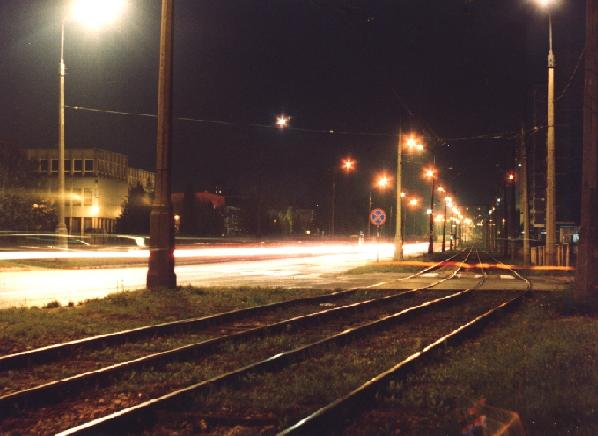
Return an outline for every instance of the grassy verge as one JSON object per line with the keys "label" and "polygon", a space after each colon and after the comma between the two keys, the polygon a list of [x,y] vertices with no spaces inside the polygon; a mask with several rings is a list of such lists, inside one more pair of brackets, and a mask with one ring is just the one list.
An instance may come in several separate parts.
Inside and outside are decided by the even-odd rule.
{"label": "grassy verge", "polygon": [[181,288],[176,291],[138,291],[113,294],[105,298],[90,300],[77,306],[61,307],[57,304],[51,304],[44,308],[16,308],[0,310],[0,355],[16,352],[87,336],[117,331],[149,324],[205,315],[280,301],[325,293],[325,290],[274,289],[250,288],[223,289],[217,288]]}
{"label": "grassy verge", "polygon": [[583,316],[572,313],[566,293],[534,294],[522,308],[486,331],[483,335],[465,343],[459,347],[448,349],[441,360],[396,385],[374,410],[361,418],[360,422],[368,421],[377,434],[393,434],[399,427],[402,434],[441,434],[461,432],[477,418],[484,415],[487,422],[504,410],[517,412],[527,434],[596,434],[598,430],[598,405],[595,400],[598,389],[598,316]]}

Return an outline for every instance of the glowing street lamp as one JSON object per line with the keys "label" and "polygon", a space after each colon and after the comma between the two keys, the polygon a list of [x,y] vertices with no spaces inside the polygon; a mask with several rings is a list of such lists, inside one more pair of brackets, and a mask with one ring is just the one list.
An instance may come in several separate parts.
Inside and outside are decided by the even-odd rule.
{"label": "glowing street lamp", "polygon": [[350,158],[346,158],[342,160],[342,162],[341,167],[344,172],[348,173],[354,171],[356,168],[356,161]]}
{"label": "glowing street lamp", "polygon": [[387,175],[380,175],[376,181],[375,185],[378,189],[383,190],[387,189],[390,185],[391,180],[390,179]]}
{"label": "glowing street lamp", "polygon": [[[70,4],[71,8],[63,17],[61,24],[61,38],[59,72],[59,112],[58,129],[59,133],[58,144],[58,188],[59,194],[57,204],[57,215],[58,220],[55,234],[63,236],[68,235],[68,230],[65,224],[65,169],[64,167],[65,155],[65,73],[66,69],[64,59],[65,23],[68,19],[85,24],[94,29],[98,29],[114,21],[124,11],[126,3],[124,0],[75,0]],[[59,245],[68,246],[68,238],[64,237],[59,237]]]}
{"label": "glowing street lamp", "polygon": [[281,129],[287,128],[289,127],[290,117],[283,114],[276,116],[276,126]]}
{"label": "glowing street lamp", "polygon": [[76,21],[82,23],[93,29],[97,29],[113,23],[124,11],[127,3],[123,0],[77,0],[72,3],[72,10],[71,8],[72,18]]}

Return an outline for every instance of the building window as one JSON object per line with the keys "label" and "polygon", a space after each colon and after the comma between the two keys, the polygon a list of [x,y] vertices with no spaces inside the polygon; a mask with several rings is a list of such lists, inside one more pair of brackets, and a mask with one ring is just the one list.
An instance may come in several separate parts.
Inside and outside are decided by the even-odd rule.
{"label": "building window", "polygon": [[56,159],[52,159],[51,162],[51,172],[53,173],[57,173],[58,171],[58,160]]}
{"label": "building window", "polygon": [[41,159],[40,162],[40,171],[44,173],[47,173],[49,168],[49,163],[47,159]]}
{"label": "building window", "polygon": [[88,188],[84,188],[83,191],[83,205],[86,206],[92,206],[92,197],[93,193],[92,189]]}
{"label": "building window", "polygon": [[71,161],[65,159],[64,162],[64,168],[65,174],[70,174],[71,170]]}
{"label": "building window", "polygon": [[73,162],[74,170],[74,174],[77,175],[81,175],[83,171],[83,160],[79,159],[74,159]]}
{"label": "building window", "polygon": [[94,171],[94,160],[90,159],[85,159],[84,162],[84,172],[87,173],[93,173]]}

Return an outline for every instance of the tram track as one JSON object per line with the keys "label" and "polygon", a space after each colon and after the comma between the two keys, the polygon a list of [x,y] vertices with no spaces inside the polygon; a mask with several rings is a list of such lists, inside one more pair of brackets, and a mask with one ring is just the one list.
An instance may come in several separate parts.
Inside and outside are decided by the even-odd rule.
{"label": "tram track", "polygon": [[[259,394],[264,389],[256,386],[256,378],[278,377],[274,374],[287,371],[281,378],[286,384],[293,375],[293,370],[288,368],[292,365],[312,365],[314,371],[326,367],[326,359],[313,366],[321,355],[335,356],[342,361],[343,357],[336,348],[349,346],[353,349],[361,350],[362,358],[372,353],[373,344],[377,342],[378,347],[384,347],[389,338],[384,332],[404,323],[413,322],[423,324],[415,330],[421,333],[423,325],[430,342],[434,342],[434,336],[439,330],[428,328],[431,322],[441,320],[458,329],[467,324],[471,314],[477,317],[488,310],[486,306],[494,307],[497,303],[504,304],[505,296],[494,293],[485,293],[486,298],[492,300],[490,304],[486,303],[479,307],[463,304],[455,307],[455,302],[464,302],[474,289],[467,289],[415,306],[410,307],[399,312],[358,327],[348,329],[338,334],[288,352],[277,354],[258,362],[153,399],[137,406],[126,409],[67,430],[63,434],[109,433],[115,431],[137,433],[145,430],[145,434],[178,432],[182,430],[178,424],[173,427],[172,423],[184,422],[186,417],[180,413],[180,408],[196,410],[197,397],[205,397],[211,393],[218,398],[227,397],[225,389],[233,389],[233,403],[249,391]],[[237,423],[241,418],[237,415],[229,417],[216,417],[219,422]],[[435,310],[448,307],[446,315],[441,315]],[[457,316],[462,309],[466,315],[464,321]],[[210,411],[210,407],[204,404],[203,413]],[[295,385],[301,384],[301,380],[295,380]],[[159,424],[151,425],[156,419]],[[206,417],[214,420],[214,415]],[[251,404],[250,400],[242,404]],[[196,418],[196,412],[190,414]],[[187,427],[183,432],[191,431]]]}
{"label": "tram track", "polygon": [[[383,390],[389,383],[397,380],[425,364],[425,361],[441,351],[443,347],[465,339],[470,335],[478,333],[483,326],[502,313],[511,310],[519,304],[531,289],[531,282],[512,269],[508,270],[527,285],[525,290],[480,314],[467,322],[443,335],[420,350],[410,355],[393,366],[378,374],[346,395],[338,398],[278,433],[279,436],[315,434],[327,434],[332,427],[335,435],[343,433],[340,429],[347,425],[347,421],[355,421],[355,414],[363,414],[365,410],[372,410],[375,394]],[[479,252],[475,251],[478,258],[478,267],[482,269],[482,273],[485,281],[488,272],[481,268],[482,263]],[[497,263],[500,263],[488,253],[485,253]]]}
{"label": "tram track", "polygon": [[[228,336],[236,335],[239,339],[275,331],[283,327],[310,321],[317,315],[323,318],[337,316],[338,311],[353,312],[368,307],[386,303],[400,297],[405,291],[379,289],[371,292],[366,288],[333,293],[319,297],[291,301],[283,307],[270,305],[257,307],[255,311],[235,311],[232,317],[227,313],[190,321],[184,320],[157,326],[160,336],[138,337],[138,329],[117,333],[118,341],[114,346],[106,345],[103,337],[96,337],[43,348],[29,352],[4,357],[5,365],[0,370],[0,379],[4,382],[0,392],[0,406],[21,401],[45,390],[54,391],[61,385],[79,384],[96,379],[101,376],[129,368],[139,368],[143,365],[155,363],[168,357],[182,356],[199,348],[209,348]],[[29,368],[26,372],[12,373],[10,378],[2,378],[2,369]],[[68,351],[50,356],[46,354],[48,349],[59,349],[65,344]],[[66,362],[58,367],[60,377],[51,377],[57,367],[52,361]],[[433,287],[445,280],[439,280],[412,292]],[[72,343],[85,345],[81,348],[71,348]],[[41,377],[47,379],[46,383],[39,382]],[[322,306],[333,308],[322,310]],[[107,348],[105,353],[101,348]]]}

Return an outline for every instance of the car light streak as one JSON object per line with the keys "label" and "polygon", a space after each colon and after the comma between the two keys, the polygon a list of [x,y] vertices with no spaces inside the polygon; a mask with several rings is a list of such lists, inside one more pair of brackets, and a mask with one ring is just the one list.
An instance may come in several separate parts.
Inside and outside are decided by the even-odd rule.
{"label": "car light streak", "polygon": [[[318,256],[332,254],[361,254],[367,259],[375,258],[377,253],[382,257],[392,257],[394,250],[394,245],[390,243],[346,244],[334,243],[336,244],[300,244],[257,247],[218,247],[184,248],[175,250],[175,258],[183,259],[196,258],[242,258],[280,256],[290,256],[311,255]],[[106,251],[72,250],[70,251],[8,251],[0,252],[0,260],[4,260],[83,259],[145,259],[149,257],[149,250],[113,251]],[[404,244],[404,254],[409,255],[423,252],[425,248],[425,243]]]}

